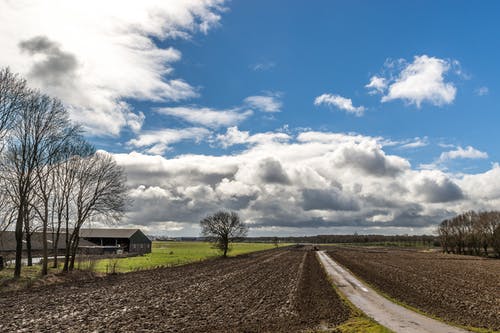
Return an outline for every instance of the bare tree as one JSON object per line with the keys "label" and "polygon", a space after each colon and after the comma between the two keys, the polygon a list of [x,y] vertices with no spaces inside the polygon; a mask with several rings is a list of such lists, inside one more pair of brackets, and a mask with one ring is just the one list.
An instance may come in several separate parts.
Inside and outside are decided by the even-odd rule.
{"label": "bare tree", "polygon": [[0,152],[2,151],[5,143],[5,139],[14,122],[17,113],[23,108],[26,96],[30,93],[26,87],[26,81],[18,76],[18,75],[11,72],[9,68],[2,68],[0,71]]}
{"label": "bare tree", "polygon": [[207,238],[210,242],[214,243],[214,246],[222,252],[225,258],[232,242],[243,239],[247,235],[248,229],[247,225],[241,221],[239,215],[235,212],[230,212],[222,210],[206,217],[200,221],[200,223],[202,230],[202,235]]}
{"label": "bare tree", "polygon": [[[7,139],[7,149],[3,163],[2,173],[9,184],[11,200],[16,204],[17,214],[15,231],[16,239],[16,259],[14,275],[16,278],[20,276],[21,270],[23,225],[30,222],[27,218],[27,212],[33,205],[35,186],[38,180],[37,175],[39,170],[45,169],[49,166],[58,146],[62,144],[72,131],[67,129],[72,128],[70,124],[67,111],[58,100],[49,97],[37,91],[31,91],[24,99],[23,107],[17,110],[15,123],[11,130]],[[47,253],[47,227],[46,220],[43,220],[42,236],[44,257]]]}
{"label": "bare tree", "polygon": [[494,248],[495,241],[495,231],[500,224],[500,212],[495,211],[487,212],[479,212],[469,211],[458,215],[450,219],[444,220],[438,227],[438,233],[443,251],[448,253],[452,252],[458,254],[469,254],[480,255],[482,248],[484,256],[488,256],[488,247]]}
{"label": "bare tree", "polygon": [[98,152],[93,155],[88,157],[77,157],[74,164],[76,176],[73,186],[72,203],[75,212],[73,228],[69,241],[69,246],[70,254],[65,257],[64,271],[73,270],[77,250],[79,242],[79,233],[81,228],[84,223],[98,217],[104,220],[111,221],[118,221],[124,214],[127,202],[127,190],[125,184],[126,179],[123,168],[119,167],[112,156],[106,153]]}
{"label": "bare tree", "polygon": [[78,135],[79,127],[71,126],[67,119],[66,123],[59,124],[59,127],[54,127],[53,132],[54,139],[48,140],[44,143],[43,152],[39,157],[41,163],[37,163],[35,170],[34,195],[35,199],[32,204],[33,208],[37,215],[37,218],[41,221],[42,231],[42,267],[41,274],[45,276],[48,272],[48,237],[47,233],[49,224],[49,219],[51,215],[51,203],[54,199],[54,195],[56,183],[53,176],[55,174],[60,158],[65,156],[60,156],[59,151],[70,141],[72,137]]}
{"label": "bare tree", "polygon": [[73,184],[75,183],[78,169],[79,159],[89,157],[95,153],[94,147],[85,141],[83,137],[77,135],[59,150],[59,160],[54,171],[51,176],[54,184],[54,197],[52,202],[51,217],[52,240],[54,260],[53,267],[56,268],[58,264],[58,248],[61,234],[61,230],[64,224],[66,256],[69,257],[69,247],[70,238],[69,229],[74,210],[70,202],[72,195]]}

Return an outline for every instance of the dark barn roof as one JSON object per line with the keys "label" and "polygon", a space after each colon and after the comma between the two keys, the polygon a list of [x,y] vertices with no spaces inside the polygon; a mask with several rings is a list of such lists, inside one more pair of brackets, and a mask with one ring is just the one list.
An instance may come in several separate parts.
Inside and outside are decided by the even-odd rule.
{"label": "dark barn roof", "polygon": [[81,229],[79,234],[81,238],[131,238],[134,234],[138,232],[143,232],[139,229],[110,229],[97,228],[93,229]]}
{"label": "dark barn roof", "polygon": [[[15,251],[16,247],[15,232],[13,231],[4,231],[0,233],[0,251]],[[43,246],[42,239],[42,233],[38,232],[34,232],[31,237],[32,250],[37,251],[42,250]],[[63,232],[62,232],[59,239],[58,246],[59,249],[65,249],[65,236]],[[94,244],[83,239],[80,239],[79,244],[81,246],[90,246],[94,245]],[[48,235],[48,246],[51,250],[53,246],[52,239],[52,235],[50,232]],[[26,244],[23,240],[23,249],[26,250]]]}

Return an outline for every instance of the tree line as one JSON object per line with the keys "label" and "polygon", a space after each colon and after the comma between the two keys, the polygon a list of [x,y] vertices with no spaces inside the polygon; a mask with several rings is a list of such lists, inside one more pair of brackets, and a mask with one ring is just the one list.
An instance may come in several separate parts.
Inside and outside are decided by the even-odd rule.
{"label": "tree line", "polygon": [[42,233],[42,276],[48,273],[48,257],[50,251],[54,257],[52,267],[58,267],[58,248],[61,241],[65,243],[64,271],[73,270],[79,242],[79,231],[85,223],[98,218],[109,221],[116,221],[123,215],[127,201],[124,170],[118,166],[111,155],[98,151],[84,138],[82,128],[70,121],[68,110],[61,101],[29,87],[25,79],[14,73],[8,68],[2,68],[0,75],[0,232],[12,227],[15,232],[16,247],[14,277],[20,277],[24,243],[28,257],[28,264],[31,264],[31,237],[35,231]]}
{"label": "tree line", "polygon": [[[327,235],[278,237],[277,238],[277,242],[290,243],[305,243],[326,244],[330,243],[349,244],[377,244],[391,246],[430,246],[439,245],[435,236],[431,235],[391,235],[369,234],[363,235],[355,233],[356,234],[337,234]],[[248,241],[263,242],[275,242],[275,237],[255,237],[251,238],[248,238]]]}
{"label": "tree line", "polygon": [[496,256],[500,256],[500,212],[496,211],[482,212],[469,211],[446,220],[442,221],[438,227],[438,234],[443,251],[447,253],[478,255],[489,256],[489,249],[492,249]]}

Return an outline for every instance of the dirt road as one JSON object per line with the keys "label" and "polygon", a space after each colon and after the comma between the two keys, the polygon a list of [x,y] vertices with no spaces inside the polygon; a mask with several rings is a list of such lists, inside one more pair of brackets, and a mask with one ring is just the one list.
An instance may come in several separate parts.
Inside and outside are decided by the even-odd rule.
{"label": "dirt road", "polygon": [[358,280],[350,273],[339,265],[324,252],[320,251],[318,256],[329,275],[342,293],[357,307],[369,316],[384,326],[396,332],[413,333],[463,333],[468,331],[453,327],[440,322],[407,309],[392,302],[381,296],[372,289]]}
{"label": "dirt road", "polygon": [[178,267],[130,273],[77,283],[48,286],[30,290],[0,294],[0,332],[294,332],[321,327],[333,327],[349,318],[349,311],[331,287],[314,253],[299,250],[273,250],[222,260],[214,260]]}

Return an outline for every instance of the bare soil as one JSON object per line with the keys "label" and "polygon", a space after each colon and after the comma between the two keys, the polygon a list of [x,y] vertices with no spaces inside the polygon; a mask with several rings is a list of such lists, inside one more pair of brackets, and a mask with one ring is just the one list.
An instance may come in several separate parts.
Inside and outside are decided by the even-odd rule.
{"label": "bare soil", "polygon": [[412,250],[361,248],[336,248],[330,247],[328,253],[332,258],[361,278],[390,296],[407,304],[448,321],[467,326],[500,330],[500,260],[491,259],[469,256],[464,256]]}
{"label": "bare soil", "polygon": [[138,272],[55,285],[44,286],[29,290],[0,293],[0,331],[13,332],[19,331],[26,332],[198,332],[298,332],[310,329],[334,327],[349,318],[349,311],[330,285],[314,253],[309,251],[279,249],[226,259],[214,260],[178,267]]}

